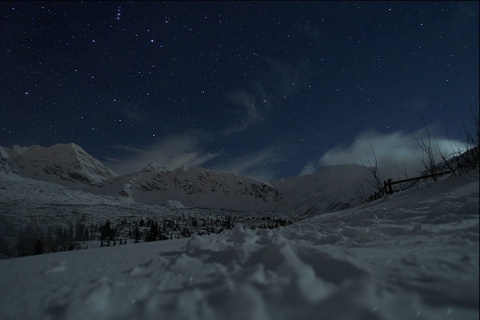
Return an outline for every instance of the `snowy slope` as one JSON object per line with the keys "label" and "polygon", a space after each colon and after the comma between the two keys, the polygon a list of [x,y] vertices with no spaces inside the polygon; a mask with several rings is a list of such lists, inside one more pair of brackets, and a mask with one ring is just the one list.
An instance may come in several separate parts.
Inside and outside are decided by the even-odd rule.
{"label": "snowy slope", "polygon": [[148,167],[136,173],[115,178],[102,183],[97,186],[83,188],[87,191],[109,195],[121,195],[131,198],[140,203],[153,204],[168,204],[172,199],[188,207],[197,207],[220,208],[244,211],[260,211],[272,209],[282,202],[282,195],[275,189],[268,184],[232,174],[194,167],[185,167],[172,171],[167,171],[162,167],[151,163]]}
{"label": "snowy slope", "polygon": [[78,145],[71,143],[69,144],[57,144],[47,148],[39,146],[23,147],[15,146],[11,149],[2,149],[8,156],[7,161],[24,177],[67,185],[82,184],[94,184],[115,177],[116,174],[90,155]]}
{"label": "snowy slope", "polygon": [[359,203],[355,190],[358,181],[364,184],[366,193],[371,192],[366,181],[370,178],[364,168],[358,165],[344,165],[324,167],[314,174],[300,177],[293,177],[275,181],[269,184],[232,174],[194,167],[182,168],[172,171],[168,171],[164,168],[153,163],[144,169],[136,173],[115,178],[92,187],[88,186],[82,189],[90,192],[108,195],[122,195],[131,198],[140,203],[153,204],[166,204],[173,200],[177,201],[188,207],[222,208],[241,211],[272,211],[298,215],[307,214],[315,214],[334,211],[350,207]]}
{"label": "snowy slope", "polygon": [[0,172],[0,203],[6,203],[10,204],[23,203],[50,205],[66,204],[71,205],[79,204],[84,205],[98,205],[100,204],[121,205],[134,202],[130,199],[119,196],[115,197],[97,195],[79,190],[67,187],[54,183],[27,178],[13,172]]}
{"label": "snowy slope", "polygon": [[254,320],[275,319],[406,319],[479,319],[479,187],[478,170],[467,175],[450,177],[427,188],[406,191],[369,204],[304,220],[287,228],[271,230],[248,230],[237,224],[233,230],[220,235],[52,254],[0,261],[0,314],[4,320],[15,319],[250,319]]}
{"label": "snowy slope", "polygon": [[298,177],[294,177],[273,181],[272,185],[284,195],[285,201],[283,208],[277,208],[281,210],[288,210],[299,213],[319,213],[335,211],[353,206],[360,203],[355,190],[358,183],[363,183],[367,195],[374,191],[367,182],[371,180],[367,172],[363,166],[351,164],[353,165],[340,165],[323,167],[313,174]]}

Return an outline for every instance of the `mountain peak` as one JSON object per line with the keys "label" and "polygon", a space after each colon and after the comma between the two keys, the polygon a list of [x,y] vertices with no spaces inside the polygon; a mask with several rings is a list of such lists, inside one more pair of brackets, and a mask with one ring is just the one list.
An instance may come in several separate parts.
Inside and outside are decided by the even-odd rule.
{"label": "mountain peak", "polygon": [[46,148],[36,145],[29,147],[20,147],[16,145],[11,149],[5,150],[9,157],[9,161],[22,175],[30,178],[49,181],[53,182],[74,183],[80,182],[90,184],[95,184],[117,176],[116,174],[90,155],[83,149],[79,146],[73,143],[67,144],[56,144]]}
{"label": "mountain peak", "polygon": [[148,166],[147,166],[140,171],[145,172],[152,172],[161,173],[170,172],[163,166],[162,166],[155,162],[150,162]]}

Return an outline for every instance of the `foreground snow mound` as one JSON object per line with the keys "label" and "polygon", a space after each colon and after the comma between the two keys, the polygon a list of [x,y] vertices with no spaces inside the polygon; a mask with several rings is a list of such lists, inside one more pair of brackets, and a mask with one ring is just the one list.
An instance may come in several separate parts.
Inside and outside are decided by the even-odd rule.
{"label": "foreground snow mound", "polygon": [[0,261],[0,314],[3,319],[250,319],[254,320],[281,319],[410,319],[479,319],[479,282],[478,177],[454,177],[424,190],[414,190],[377,202],[372,205],[320,216],[283,229],[269,230],[250,230],[237,223],[232,231],[219,235],[53,254]]}

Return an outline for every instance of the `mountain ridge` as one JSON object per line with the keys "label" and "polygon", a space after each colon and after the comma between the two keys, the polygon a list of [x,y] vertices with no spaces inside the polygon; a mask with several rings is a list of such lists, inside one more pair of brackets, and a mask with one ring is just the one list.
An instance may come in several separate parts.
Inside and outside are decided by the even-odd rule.
{"label": "mountain ridge", "polygon": [[0,147],[3,172],[16,172],[19,176],[36,180],[51,182],[93,194],[126,198],[128,200],[151,205],[170,205],[172,201],[181,206],[192,207],[203,207],[244,211],[268,211],[304,213],[309,212],[323,212],[343,209],[358,204],[355,193],[355,179],[367,179],[367,173],[361,165],[345,165],[325,167],[313,174],[299,177],[290,177],[266,183],[232,173],[221,172],[204,168],[184,166],[175,170],[168,171],[160,164],[152,162],[139,171],[124,175],[118,175],[89,154],[79,146],[73,143],[57,144],[46,148],[36,145],[29,147],[21,147],[16,145],[9,149]]}

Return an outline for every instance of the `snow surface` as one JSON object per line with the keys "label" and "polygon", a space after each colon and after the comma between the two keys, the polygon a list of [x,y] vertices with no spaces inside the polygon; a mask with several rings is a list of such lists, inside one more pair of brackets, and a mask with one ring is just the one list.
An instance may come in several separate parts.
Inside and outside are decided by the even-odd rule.
{"label": "snow surface", "polygon": [[369,204],[304,220],[289,227],[270,230],[250,230],[237,223],[233,230],[222,234],[184,239],[40,255],[0,261],[0,319],[6,319],[290,319],[479,319],[479,188],[478,171],[466,175],[449,177],[428,187],[406,191]]}

